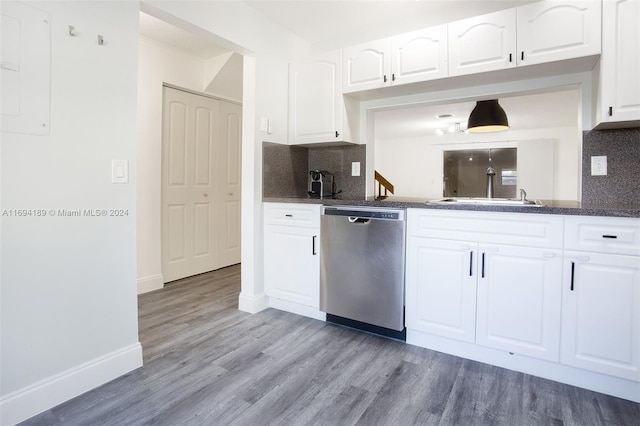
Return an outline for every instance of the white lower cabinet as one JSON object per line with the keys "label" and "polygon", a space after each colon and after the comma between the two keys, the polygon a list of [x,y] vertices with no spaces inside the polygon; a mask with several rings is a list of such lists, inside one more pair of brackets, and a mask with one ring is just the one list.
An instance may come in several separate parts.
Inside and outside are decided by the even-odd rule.
{"label": "white lower cabinet", "polygon": [[407,209],[406,322],[408,343],[527,373],[640,402],[640,219],[456,211],[448,210]]}
{"label": "white lower cabinet", "polygon": [[613,255],[584,252],[565,252],[565,280],[563,291],[562,363],[634,381],[640,381],[640,258],[632,256]]}
{"label": "white lower cabinet", "polygon": [[561,302],[562,260],[562,251],[555,250],[513,246],[481,245],[480,250],[477,304],[476,343],[481,345],[552,361],[559,361]]}
{"label": "white lower cabinet", "polygon": [[269,226],[265,231],[265,252],[265,289],[266,295],[317,308],[319,307],[319,241],[316,241],[319,235],[319,230],[284,226]]}
{"label": "white lower cabinet", "polygon": [[583,217],[566,218],[565,249],[564,257],[563,308],[561,363],[633,381],[640,382],[640,219]]}
{"label": "white lower cabinet", "polygon": [[562,262],[562,251],[513,246],[480,244],[476,242],[446,240],[412,237],[408,241],[406,290],[407,298],[406,309],[407,327],[427,333],[548,360],[559,361],[560,334]]}
{"label": "white lower cabinet", "polygon": [[415,237],[409,237],[407,245],[406,293],[406,328],[472,343],[475,339],[476,307],[476,281],[477,243]]}
{"label": "white lower cabinet", "polygon": [[[562,265],[561,238],[551,236],[561,228],[562,218],[533,215],[419,210],[409,209],[408,216],[409,239],[407,246],[406,291],[406,308],[407,328],[435,335],[547,360],[559,361]],[[453,239],[432,238],[447,234]],[[507,245],[510,240],[520,245]],[[464,239],[472,236],[476,241]],[[501,244],[488,244],[493,240]],[[535,247],[521,246],[527,243]]]}
{"label": "white lower cabinet", "polygon": [[319,262],[320,212],[321,205],[313,205],[265,203],[264,254],[264,274],[265,292],[269,297],[296,304],[317,309],[319,308],[319,276],[320,266]]}

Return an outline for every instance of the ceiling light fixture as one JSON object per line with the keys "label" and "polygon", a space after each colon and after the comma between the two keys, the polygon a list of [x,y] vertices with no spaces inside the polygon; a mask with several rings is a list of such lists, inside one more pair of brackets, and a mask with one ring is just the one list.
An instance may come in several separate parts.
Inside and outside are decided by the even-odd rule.
{"label": "ceiling light fixture", "polygon": [[467,128],[469,132],[478,133],[503,131],[509,129],[508,119],[505,112],[499,104],[497,100],[486,100],[484,101],[477,101],[476,105],[469,117]]}
{"label": "ceiling light fixture", "polygon": [[461,129],[460,123],[459,122],[455,122],[455,123],[445,128],[437,128],[434,132],[438,135],[440,135],[458,133],[466,133],[466,131]]}

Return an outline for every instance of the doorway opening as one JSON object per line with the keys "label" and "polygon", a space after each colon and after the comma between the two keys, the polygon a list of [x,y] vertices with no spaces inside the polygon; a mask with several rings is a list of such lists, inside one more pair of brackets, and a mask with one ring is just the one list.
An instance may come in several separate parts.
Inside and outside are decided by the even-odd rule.
{"label": "doorway opening", "polygon": [[140,20],[138,92],[137,235],[138,293],[159,289],[167,282],[240,263],[241,138],[243,85],[243,56],[213,41],[185,30],[141,11]]}

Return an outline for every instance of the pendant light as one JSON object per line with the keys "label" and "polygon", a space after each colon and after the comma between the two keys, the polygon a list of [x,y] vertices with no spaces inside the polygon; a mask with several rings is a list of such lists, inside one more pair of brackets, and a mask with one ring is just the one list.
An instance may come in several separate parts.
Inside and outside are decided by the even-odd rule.
{"label": "pendant light", "polygon": [[469,117],[467,128],[469,132],[479,133],[503,131],[509,128],[508,120],[505,112],[499,104],[497,100],[485,100],[483,101],[477,101],[476,105]]}

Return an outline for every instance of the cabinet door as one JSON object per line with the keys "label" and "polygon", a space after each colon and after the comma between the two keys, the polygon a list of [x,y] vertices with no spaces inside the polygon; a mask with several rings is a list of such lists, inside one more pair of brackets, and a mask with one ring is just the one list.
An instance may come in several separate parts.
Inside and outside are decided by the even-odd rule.
{"label": "cabinet door", "polygon": [[452,241],[411,237],[408,242],[407,251],[406,290],[406,328],[469,342],[473,342],[475,337],[476,286],[477,244],[468,242]]}
{"label": "cabinet door", "polygon": [[327,142],[338,140],[341,135],[343,112],[341,70],[341,51],[336,51],[312,59],[308,61],[290,64],[289,71],[289,144],[297,144]]}
{"label": "cabinet door", "polygon": [[511,246],[491,246],[481,245],[479,267],[476,340],[478,344],[551,361],[559,361],[562,269],[561,251]]}
{"label": "cabinet door", "polygon": [[563,289],[563,334],[561,363],[634,381],[640,381],[639,353],[640,349],[640,258],[636,256],[608,255],[583,252],[565,252],[565,265]]}
{"label": "cabinet door", "polygon": [[384,39],[349,47],[343,49],[343,93],[372,89],[388,86],[390,83],[390,39]]}
{"label": "cabinet door", "polygon": [[447,25],[412,32],[399,35],[392,38],[392,84],[403,84],[429,80],[448,76],[447,61]]}
{"label": "cabinet door", "polygon": [[603,25],[601,67],[601,122],[640,121],[640,26],[638,22],[638,16],[640,16],[640,3],[636,0],[606,0],[603,4]]}
{"label": "cabinet door", "polygon": [[490,71],[515,67],[516,63],[515,55],[516,49],[516,8],[511,9],[454,22],[448,25],[449,63],[449,76],[455,76]]}
{"label": "cabinet door", "polygon": [[599,54],[601,50],[601,4],[597,1],[541,1],[517,8],[517,46],[518,50],[517,61],[517,66],[534,64]]}
{"label": "cabinet door", "polygon": [[319,309],[319,228],[309,228],[267,225],[265,229],[264,238],[264,263],[265,291],[268,296],[274,297],[309,306]]}

